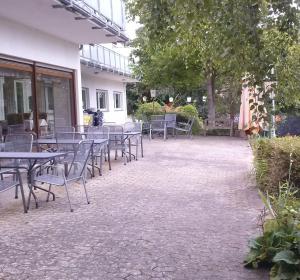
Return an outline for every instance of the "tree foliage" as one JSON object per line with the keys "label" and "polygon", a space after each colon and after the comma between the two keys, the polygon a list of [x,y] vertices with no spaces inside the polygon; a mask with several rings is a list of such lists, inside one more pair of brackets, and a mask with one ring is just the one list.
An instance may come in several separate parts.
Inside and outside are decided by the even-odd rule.
{"label": "tree foliage", "polygon": [[[265,78],[269,76],[272,68],[278,68],[279,89],[288,84],[282,92],[281,97],[283,103],[287,100],[286,90],[292,97],[299,94],[295,71],[299,65],[298,61],[294,59],[299,53],[297,44],[299,29],[299,16],[296,3],[292,0],[281,1],[277,0],[202,0],[127,0],[127,7],[132,18],[138,17],[140,22],[143,26],[133,44],[135,48],[134,55],[139,58],[137,70],[147,83],[162,86],[168,83],[177,87],[188,86],[207,80],[208,100],[214,106],[216,80],[233,80],[240,83],[242,77],[247,73],[253,84],[262,84]],[[210,117],[214,118],[212,105]]]}

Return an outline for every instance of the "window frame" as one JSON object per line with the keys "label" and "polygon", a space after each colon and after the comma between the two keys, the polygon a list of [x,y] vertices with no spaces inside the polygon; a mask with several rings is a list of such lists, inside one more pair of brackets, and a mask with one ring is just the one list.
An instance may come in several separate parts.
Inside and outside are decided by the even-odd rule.
{"label": "window frame", "polygon": [[[82,105],[82,109],[85,110],[90,108],[90,101],[89,88],[85,87],[82,87]],[[85,109],[84,104],[83,100],[84,100],[86,104],[86,108]],[[83,93],[84,91],[84,94]],[[84,98],[83,96],[84,95]]]}
{"label": "window frame", "polygon": [[[113,96],[114,106],[114,110],[116,111],[120,111],[124,110],[123,107],[123,93],[118,91],[113,91]],[[119,95],[120,97],[120,107],[116,107],[116,96]]]}
{"label": "window frame", "polygon": [[[109,110],[109,95],[108,90],[100,89],[96,89],[96,104],[97,110],[99,110],[103,112],[108,112]],[[99,107],[100,105],[99,97],[98,97],[100,93],[104,94],[105,98],[105,108],[101,108]]]}

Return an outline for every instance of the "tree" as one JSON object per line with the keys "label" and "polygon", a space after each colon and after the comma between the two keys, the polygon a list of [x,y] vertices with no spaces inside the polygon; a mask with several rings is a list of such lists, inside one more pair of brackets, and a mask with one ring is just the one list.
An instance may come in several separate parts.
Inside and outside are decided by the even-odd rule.
{"label": "tree", "polygon": [[161,62],[166,56],[170,61],[170,56],[177,59],[171,61],[183,62],[186,69],[190,69],[201,81],[204,77],[207,81],[208,104],[209,108],[208,117],[210,122],[214,124],[215,114],[215,94],[216,80],[227,78],[231,80],[240,81],[242,76],[247,73],[253,85],[261,84],[274,66],[288,52],[288,48],[297,40],[298,32],[298,9],[292,5],[294,1],[258,0],[208,0],[204,1],[190,0],[128,0],[127,5],[130,14],[133,18],[137,16],[144,26],[140,43],[136,54],[144,58],[139,63],[141,72],[145,73],[143,66],[147,68],[146,63],[162,70],[159,77],[163,77],[164,71],[169,71],[173,69],[164,66],[168,64],[161,65],[154,62]]}

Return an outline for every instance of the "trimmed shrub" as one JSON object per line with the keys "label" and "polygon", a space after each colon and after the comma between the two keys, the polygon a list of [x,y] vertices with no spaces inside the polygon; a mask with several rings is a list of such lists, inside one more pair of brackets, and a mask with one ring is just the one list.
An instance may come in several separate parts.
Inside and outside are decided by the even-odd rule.
{"label": "trimmed shrub", "polygon": [[265,192],[277,193],[278,191],[279,184],[289,181],[292,184],[298,187],[300,186],[300,137],[282,137],[284,138],[262,139],[254,140],[252,143],[254,154],[254,163],[258,187]]}
{"label": "trimmed shrub", "polygon": [[180,122],[187,122],[189,118],[194,117],[195,117],[195,120],[192,129],[192,133],[195,135],[200,134],[203,128],[203,120],[200,118],[199,117],[197,109],[194,105],[188,104],[188,105],[176,107],[175,111],[177,114],[177,121]]}
{"label": "trimmed shrub", "polygon": [[164,108],[157,102],[152,103],[152,102],[150,103],[143,103],[139,105],[137,110],[136,113],[136,118],[140,120],[150,120],[150,116],[153,115],[157,115],[164,114]]}

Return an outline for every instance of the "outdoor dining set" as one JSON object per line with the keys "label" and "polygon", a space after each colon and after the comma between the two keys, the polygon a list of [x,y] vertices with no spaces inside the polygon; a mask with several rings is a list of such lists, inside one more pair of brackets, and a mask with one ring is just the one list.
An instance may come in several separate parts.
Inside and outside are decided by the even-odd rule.
{"label": "outdoor dining set", "polygon": [[168,135],[168,132],[171,131],[173,136],[177,136],[177,133],[181,133],[185,134],[189,137],[191,137],[192,133],[192,128],[195,118],[193,117],[188,118],[186,122],[177,122],[175,113],[167,113],[164,115],[151,115],[150,117],[150,121],[148,122],[144,122],[143,126],[143,130],[144,132],[148,132],[149,134],[150,139],[152,139],[155,133],[156,134],[160,134],[162,135],[164,140],[166,140]]}
{"label": "outdoor dining set", "polygon": [[[119,150],[125,165],[133,159],[137,160],[139,151],[143,158],[142,123],[135,123],[131,122],[120,125],[99,126],[55,127],[54,133],[37,138],[34,133],[28,132],[7,134],[3,143],[0,143],[0,194],[5,191],[15,188],[15,198],[18,198],[20,190],[25,214],[30,206],[32,196],[38,208],[37,189],[47,193],[47,203],[51,197],[55,201],[55,195],[52,190],[52,186],[64,186],[71,211],[73,213],[73,209],[69,194],[70,190],[70,183],[77,181],[82,183],[84,190],[87,202],[89,204],[88,194],[86,188],[86,182],[89,177],[94,177],[96,168],[102,176],[103,168],[103,160],[107,161],[109,166],[109,170],[111,170],[111,150],[115,151],[115,160],[118,156]],[[29,190],[28,198],[25,200],[24,187],[23,183],[25,176]]]}

